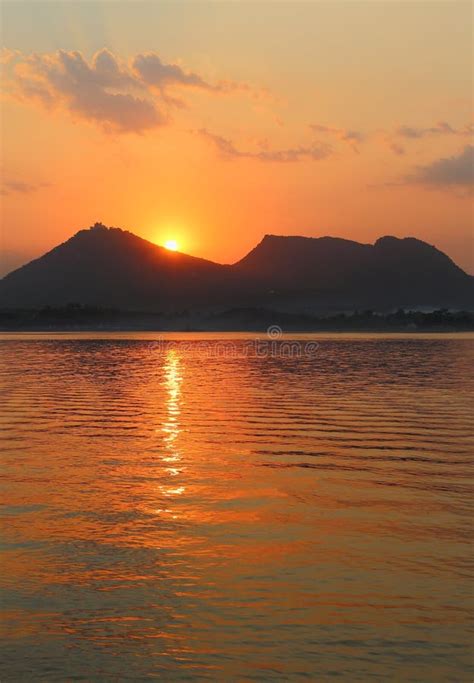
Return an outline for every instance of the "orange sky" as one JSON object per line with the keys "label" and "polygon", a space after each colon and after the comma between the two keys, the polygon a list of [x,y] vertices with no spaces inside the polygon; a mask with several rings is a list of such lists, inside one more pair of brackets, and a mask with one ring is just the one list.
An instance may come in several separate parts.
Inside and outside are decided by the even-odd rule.
{"label": "orange sky", "polygon": [[97,220],[129,230],[158,243],[175,238],[183,251],[222,262],[238,260],[267,233],[340,236],[370,243],[383,234],[416,236],[438,246],[469,272],[474,271],[472,193],[473,171],[472,122],[472,5],[467,2],[267,2],[243,3],[41,2],[2,2],[3,45],[1,240],[0,274],[40,254]]}

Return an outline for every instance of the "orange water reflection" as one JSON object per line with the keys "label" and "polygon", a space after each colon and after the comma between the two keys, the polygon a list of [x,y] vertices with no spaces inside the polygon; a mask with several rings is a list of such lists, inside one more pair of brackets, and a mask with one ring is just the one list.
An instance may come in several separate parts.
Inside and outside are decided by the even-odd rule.
{"label": "orange water reflection", "polygon": [[[166,467],[165,471],[170,477],[177,478],[170,484],[159,485],[160,493],[166,497],[173,497],[182,495],[186,490],[185,486],[179,483],[179,478],[185,468],[176,466],[182,459],[179,449],[178,439],[181,433],[180,420],[181,409],[180,405],[181,397],[181,386],[183,382],[182,359],[179,352],[176,348],[168,348],[165,353],[164,368],[166,399],[166,414],[162,429],[164,436],[165,453],[160,457],[164,463],[175,463],[175,465]],[[166,507],[163,512],[171,513],[173,519],[177,519],[177,513]]]}
{"label": "orange water reflection", "polygon": [[209,669],[217,680],[294,679],[327,680],[337,671],[344,680],[463,680],[468,649],[470,494],[468,487],[472,446],[468,397],[474,393],[469,371],[472,353],[463,341],[368,341],[363,338],[353,344],[339,339],[322,346],[321,355],[311,360],[195,357],[178,346],[158,348],[144,340],[39,342],[4,347],[1,371],[5,389],[3,411],[4,552],[0,584],[7,597],[5,640],[11,643],[5,680],[28,680],[34,672],[58,671],[57,680],[67,680],[71,671],[87,680],[120,680],[125,670],[133,680],[205,677]]}

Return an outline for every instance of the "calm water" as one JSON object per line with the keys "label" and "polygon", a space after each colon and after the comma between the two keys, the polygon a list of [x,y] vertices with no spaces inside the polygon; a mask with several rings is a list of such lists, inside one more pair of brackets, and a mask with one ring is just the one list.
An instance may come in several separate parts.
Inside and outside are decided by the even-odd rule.
{"label": "calm water", "polygon": [[0,341],[2,484],[2,681],[276,680],[411,681],[471,681],[472,607],[470,552],[472,509],[471,471],[474,337],[464,336],[309,335],[299,342],[313,342],[311,353],[278,353],[279,341],[267,353],[248,345],[249,335],[182,335],[181,342],[159,341],[155,334],[5,336]]}

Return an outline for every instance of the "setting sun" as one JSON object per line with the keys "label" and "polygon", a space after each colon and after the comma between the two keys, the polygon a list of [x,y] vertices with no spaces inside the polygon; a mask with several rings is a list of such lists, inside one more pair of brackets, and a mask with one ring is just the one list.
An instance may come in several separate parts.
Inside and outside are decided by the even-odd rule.
{"label": "setting sun", "polygon": [[166,249],[173,251],[176,251],[178,248],[178,244],[176,240],[167,240],[164,245]]}

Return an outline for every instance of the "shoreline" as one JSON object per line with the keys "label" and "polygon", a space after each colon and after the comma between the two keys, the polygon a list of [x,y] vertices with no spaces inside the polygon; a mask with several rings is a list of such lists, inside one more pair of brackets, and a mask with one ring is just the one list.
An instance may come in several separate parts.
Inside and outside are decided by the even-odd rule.
{"label": "shoreline", "polygon": [[337,311],[315,313],[295,311],[285,311],[260,308],[235,308],[220,310],[185,310],[177,312],[146,312],[117,310],[77,305],[56,308],[48,307],[38,310],[0,310],[0,333],[127,333],[148,332],[156,334],[173,333],[242,333],[267,334],[272,339],[277,339],[284,334],[339,333],[457,333],[474,331],[474,313],[468,310],[437,309],[428,311],[403,309],[382,312],[370,310]]}
{"label": "shoreline", "polygon": [[267,329],[260,328],[204,329],[193,329],[171,328],[163,329],[140,327],[58,327],[41,328],[6,328],[0,329],[0,340],[3,336],[14,335],[76,335],[91,334],[95,335],[106,334],[134,334],[147,333],[167,337],[171,335],[214,335],[218,336],[241,335],[255,335],[275,341],[282,339],[288,339],[296,335],[361,335],[365,334],[374,335],[406,335],[410,336],[423,335],[474,335],[474,329],[440,327],[419,329],[407,328],[337,328],[305,329],[301,328],[287,329],[282,329],[278,337],[272,337],[268,334]]}

